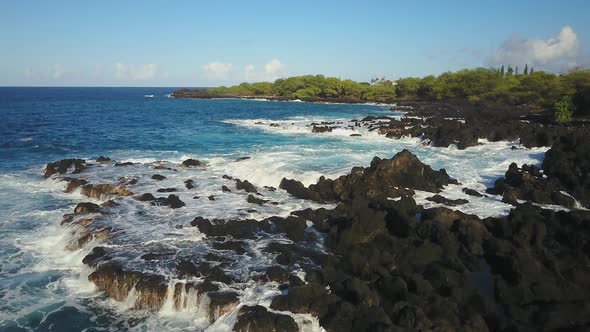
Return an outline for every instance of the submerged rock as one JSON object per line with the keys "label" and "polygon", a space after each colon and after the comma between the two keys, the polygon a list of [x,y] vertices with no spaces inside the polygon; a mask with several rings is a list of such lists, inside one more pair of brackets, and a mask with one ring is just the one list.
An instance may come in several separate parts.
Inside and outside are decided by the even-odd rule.
{"label": "submerged rock", "polygon": [[236,308],[239,303],[238,295],[236,292],[226,291],[219,291],[215,292],[206,293],[210,300],[209,309],[209,317],[211,322],[215,321],[220,317]]}
{"label": "submerged rock", "polygon": [[140,258],[147,261],[154,261],[168,257],[176,254],[176,252],[172,251],[174,252],[160,252],[143,254]]}
{"label": "submerged rock", "polygon": [[476,197],[483,197],[484,195],[473,189],[467,188],[463,188],[462,190],[465,194]]}
{"label": "submerged rock", "polygon": [[69,178],[63,178],[64,181],[68,182],[67,186],[65,191],[69,193],[73,192],[73,191],[82,186],[88,183],[85,179]]}
{"label": "submerged rock", "polygon": [[204,277],[208,280],[230,284],[234,281],[219,265],[214,265],[208,262],[195,263],[187,259],[183,259],[178,262],[176,266],[176,270],[179,276],[184,277]]}
{"label": "submerged rock", "polygon": [[122,196],[130,196],[134,193],[125,187],[122,186],[118,187],[108,184],[84,184],[81,189],[81,193],[86,196],[91,198],[102,199],[111,195]]}
{"label": "submerged rock", "polygon": [[62,159],[62,160],[50,163],[47,164],[44,173],[44,177],[47,178],[55,174],[66,174],[70,169],[72,174],[79,173],[85,169],[86,165],[86,161],[82,159]]}
{"label": "submerged rock", "polygon": [[96,213],[100,213],[101,211],[100,207],[96,204],[88,202],[78,203],[74,210],[75,215],[76,214],[83,214]]}
{"label": "submerged rock", "polygon": [[136,163],[130,162],[118,162],[114,164],[114,166],[119,167],[131,166],[135,164]]}
{"label": "submerged rock", "polygon": [[223,242],[214,242],[212,245],[213,248],[217,250],[229,250],[233,251],[237,254],[241,255],[245,253],[246,253],[245,247],[246,245],[247,244],[243,241],[235,241],[227,240]]}
{"label": "submerged rock", "polygon": [[332,132],[333,128],[334,127],[326,126],[315,126],[315,124],[312,128],[312,132],[315,133],[319,133]]}
{"label": "submerged rock", "polygon": [[469,202],[468,200],[464,199],[457,199],[453,200],[437,194],[431,197],[426,198],[426,200],[441,204],[443,204],[449,206],[456,206],[465,204]]}
{"label": "submerged rock", "polygon": [[176,192],[178,190],[175,188],[161,188],[156,191],[162,193]]}
{"label": "submerged rock", "polygon": [[151,178],[155,180],[161,181],[162,180],[166,179],[166,177],[162,175],[158,174],[153,174]]}
{"label": "submerged rock", "polygon": [[265,203],[269,201],[267,200],[260,199],[251,194],[247,196],[247,202],[250,203],[259,205],[263,205]]}
{"label": "submerged rock", "polygon": [[241,190],[243,190],[250,193],[257,193],[257,188],[247,180],[241,181],[240,179],[236,179],[236,189]]}
{"label": "submerged rock", "polygon": [[148,193],[144,193],[144,194],[134,197],[136,200],[144,202],[149,201],[154,201],[157,199],[152,195],[154,194]]}
{"label": "submerged rock", "polygon": [[195,186],[195,181],[191,179],[184,181],[185,185],[186,188],[189,189],[189,190],[194,188]]}
{"label": "submerged rock", "polygon": [[[97,229],[93,229],[89,227],[84,227],[77,235],[77,239],[72,240],[64,249],[72,251],[80,249],[88,243],[94,240],[98,240],[104,242],[111,240],[111,235],[113,231],[112,227],[108,227]],[[89,226],[87,225],[81,225],[84,226]]]}
{"label": "submerged rock", "polygon": [[184,207],[186,204],[182,201],[180,199],[177,195],[170,195],[166,198],[157,198],[154,202],[153,200],[152,205],[167,206],[173,209],[178,209],[176,208]]}
{"label": "submerged rock", "polygon": [[236,239],[255,239],[255,234],[261,230],[260,222],[251,219],[241,220],[230,220],[226,221],[222,220],[210,220],[200,217],[196,217],[191,223],[191,225],[197,227],[201,233],[203,233],[208,236],[230,236]]}
{"label": "submerged rock", "polygon": [[187,159],[182,162],[182,166],[189,167],[205,167],[206,165],[205,163],[195,159]]}
{"label": "submerged rock", "polygon": [[107,249],[99,246],[100,247],[94,247],[91,252],[83,258],[82,263],[89,266],[94,267],[96,267],[99,262],[105,261],[111,259],[108,255]]}
{"label": "submerged rock", "polygon": [[251,332],[255,331],[260,332],[296,332],[300,330],[293,318],[287,315],[269,312],[266,308],[259,305],[254,306],[245,306],[241,307],[238,313],[237,321],[234,326],[232,331],[241,332]]}

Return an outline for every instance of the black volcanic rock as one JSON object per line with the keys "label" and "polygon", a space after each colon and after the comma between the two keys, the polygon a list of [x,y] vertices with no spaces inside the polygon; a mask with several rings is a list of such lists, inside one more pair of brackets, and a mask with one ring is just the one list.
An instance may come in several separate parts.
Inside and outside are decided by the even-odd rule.
{"label": "black volcanic rock", "polygon": [[317,183],[306,188],[300,183],[294,180],[282,179],[280,188],[299,198],[317,201],[350,201],[357,197],[363,197],[375,201],[386,203],[388,198],[398,197],[404,195],[412,195],[414,189],[438,193],[444,185],[457,184],[457,181],[449,177],[444,169],[437,171],[432,170],[429,166],[420,162],[417,157],[407,150],[403,150],[391,159],[382,159],[375,157],[368,168],[356,167],[352,169],[350,173],[333,180],[321,177]]}
{"label": "black volcanic rock", "polygon": [[321,197],[319,193],[316,192],[305,187],[301,182],[291,179],[283,178],[280,183],[279,188],[285,190],[290,194],[298,198],[316,201],[321,201]]}
{"label": "black volcanic rock", "polygon": [[91,252],[83,258],[82,263],[89,266],[93,267],[97,267],[98,262],[103,261],[109,260],[110,258],[108,255],[107,250],[103,247],[98,246],[100,247],[94,247]]}
{"label": "black volcanic rock", "polygon": [[162,193],[176,192],[178,190],[175,188],[161,188],[157,190],[157,192]]}
{"label": "black volcanic rock", "polygon": [[176,209],[185,206],[186,204],[182,201],[180,199],[177,195],[170,195],[166,198],[159,198],[152,202],[152,206],[153,205],[167,206],[173,209]]}
{"label": "black volcanic rock", "polygon": [[269,201],[267,200],[260,199],[251,194],[247,196],[247,202],[253,204],[262,205],[267,202]]}
{"label": "black volcanic rock", "polygon": [[473,189],[467,188],[463,188],[462,190],[465,194],[476,197],[482,197],[485,195],[483,195],[477,191]]}
{"label": "black volcanic rock", "polygon": [[257,232],[261,230],[259,221],[249,219],[243,220],[230,220],[226,221],[222,220],[210,220],[200,217],[195,217],[191,223],[191,225],[197,227],[201,233],[211,237],[220,236],[231,236],[236,239],[254,239]]}
{"label": "black volcanic rock", "polygon": [[[547,177],[542,173],[540,169],[532,165],[523,165],[521,169],[513,162],[503,178],[496,180],[493,187],[486,190],[489,194],[499,195],[503,196],[502,201],[509,204],[517,205],[519,199],[541,204],[548,204],[561,205],[572,209],[575,205],[574,199],[565,193],[566,187],[559,178],[553,176]],[[585,197],[583,190],[570,187],[580,197]]]}
{"label": "black volcanic rock", "polygon": [[101,211],[100,207],[96,204],[88,202],[83,202],[78,204],[77,204],[74,210],[75,215],[76,214],[83,214],[96,213],[100,213]]}
{"label": "black volcanic rock", "polygon": [[149,193],[145,193],[141,195],[135,197],[136,200],[144,202],[149,201],[154,201],[157,199],[152,195],[154,194]]}
{"label": "black volcanic rock", "polygon": [[182,166],[189,167],[203,167],[207,165],[205,163],[195,159],[187,159],[182,162]]}
{"label": "black volcanic rock", "polygon": [[63,178],[63,180],[68,182],[67,186],[65,191],[69,193],[72,192],[78,188],[88,183],[87,181],[83,179],[71,178]]}
{"label": "black volcanic rock", "polygon": [[189,190],[194,188],[195,187],[195,183],[194,180],[190,179],[189,179],[185,181],[184,180],[185,186],[188,190],[189,188]]}
{"label": "black volcanic rock", "polygon": [[110,157],[100,156],[96,158],[96,162],[103,163],[111,162],[113,160]]}
{"label": "black volcanic rock", "polygon": [[588,137],[590,137],[590,130],[587,129],[583,130],[578,130],[571,134],[560,137],[546,153],[542,166],[545,175],[551,180],[558,181],[565,190],[580,201],[583,206],[590,207],[590,144],[588,144]]}
{"label": "black volcanic rock", "polygon": [[512,210],[509,216],[498,222],[486,221],[486,225],[494,236],[484,242],[485,257],[495,277],[496,298],[507,310],[507,314],[518,322],[519,330],[545,328],[549,327],[553,330],[567,329],[590,325],[590,266],[590,223],[590,213],[586,211],[569,212],[544,210],[529,203],[525,203]]}
{"label": "black volcanic rock", "polygon": [[314,125],[312,128],[312,132],[315,133],[321,133],[332,132],[333,128],[334,127],[326,126],[318,126]]}
{"label": "black volcanic rock", "polygon": [[70,169],[72,173],[80,173],[86,166],[86,161],[82,159],[64,159],[59,161],[48,163],[44,171],[44,177],[47,178],[55,174],[66,174]]}
{"label": "black volcanic rock", "polygon": [[119,167],[131,166],[135,164],[132,162],[118,162],[114,164],[114,166]]}
{"label": "black volcanic rock", "polygon": [[468,200],[464,199],[457,199],[453,200],[437,194],[431,197],[426,198],[426,200],[441,204],[443,204],[449,206],[456,206],[465,204],[469,202]]}
{"label": "black volcanic rock", "polygon": [[257,193],[257,188],[247,180],[241,181],[240,179],[236,179],[236,188],[239,190],[243,190],[250,193]]}
{"label": "black volcanic rock", "polygon": [[245,306],[241,307],[238,313],[238,318],[233,328],[233,331],[240,332],[250,332],[254,331],[261,332],[295,332],[299,331],[299,328],[294,320],[291,316],[269,312],[265,307],[258,305],[254,306]]}
{"label": "black volcanic rock", "polygon": [[125,270],[119,265],[115,263],[106,263],[98,266],[97,269],[88,276],[88,280],[95,284],[98,288],[106,293],[109,297],[119,301],[124,301],[131,289],[135,287],[138,293],[138,297],[134,305],[134,309],[159,309],[163,305],[166,298],[167,284],[163,276],[135,271],[129,271]]}

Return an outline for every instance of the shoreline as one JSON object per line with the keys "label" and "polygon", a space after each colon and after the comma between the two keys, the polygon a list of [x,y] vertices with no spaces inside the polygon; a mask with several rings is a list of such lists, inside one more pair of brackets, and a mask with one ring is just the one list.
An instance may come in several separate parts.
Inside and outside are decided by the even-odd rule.
{"label": "shoreline", "polygon": [[[253,207],[271,204],[272,194],[279,189],[298,199],[315,204],[337,204],[336,209],[312,208],[293,211],[286,217],[274,216],[262,219],[207,219],[198,215],[189,223],[181,219],[175,229],[204,233],[203,243],[238,255],[249,254],[249,241],[263,237],[266,241],[279,240],[284,236],[292,242],[270,245],[270,253],[278,254],[270,267],[249,275],[260,287],[271,287],[267,282],[276,282],[289,292],[275,293],[268,298],[270,310],[288,313],[280,318],[290,322],[301,314],[310,314],[326,331],[346,331],[351,319],[371,330],[379,321],[363,314],[363,303],[372,303],[367,309],[395,319],[402,308],[389,312],[394,304],[401,301],[420,313],[415,320],[394,324],[409,328],[438,326],[444,323],[451,329],[470,325],[484,331],[490,318],[501,324],[522,324],[522,320],[502,317],[500,308],[486,296],[491,296],[466,281],[473,274],[483,273],[493,284],[492,291],[509,287],[534,287],[554,282],[554,273],[546,269],[539,274],[522,276],[517,286],[507,286],[511,281],[509,274],[517,273],[503,263],[505,249],[519,252],[518,235],[503,235],[496,229],[502,223],[516,232],[524,228],[526,232],[540,222],[551,224],[583,219],[587,212],[575,208],[566,212],[557,212],[517,200],[529,200],[526,196],[530,186],[551,192],[557,191],[535,166],[511,167],[486,193],[467,188],[462,189],[471,201],[483,195],[503,195],[502,201],[515,206],[508,216],[482,218],[455,210],[453,206],[465,204],[466,199],[451,199],[441,195],[444,187],[460,184],[443,169],[435,171],[406,149],[389,159],[374,158],[369,167],[355,167],[348,173],[334,179],[320,178],[316,184],[305,186],[298,181],[284,178],[276,189],[259,188],[245,180],[224,176],[223,192],[239,192]],[[100,201],[78,203],[72,213],[64,215],[62,228],[76,231],[68,250],[94,245],[82,262],[93,270],[87,279],[112,299],[127,303],[130,309],[154,311],[167,310],[188,310],[202,301],[209,303],[204,315],[211,323],[232,317],[234,326],[249,325],[253,318],[246,314],[254,307],[240,303],[241,288],[233,284],[243,282],[219,254],[208,255],[204,261],[191,257],[177,258],[165,250],[143,249],[141,259],[176,265],[171,274],[135,270],[116,258],[129,255],[125,248],[111,245],[118,235],[117,223],[110,220],[109,215],[117,215],[122,200],[149,205],[156,209],[183,209],[185,201],[176,194],[143,192],[128,178],[125,182],[96,184],[84,182],[84,174],[96,167],[138,167],[99,156],[95,161],[73,159],[47,164],[45,178],[62,179],[67,185],[66,192],[77,192]],[[157,173],[149,181],[157,183],[179,169],[185,172],[211,166],[189,158],[179,164],[165,164],[167,168],[152,166]],[[512,305],[519,312],[522,298],[496,294],[498,305]],[[332,316],[329,308],[335,304],[339,307],[350,306],[359,310],[348,317]],[[524,266],[539,263],[543,256],[522,256],[511,254],[512,259]],[[468,319],[460,314],[471,305],[470,297],[486,303],[486,309],[476,309]],[[446,301],[459,310],[446,312],[442,318],[431,314],[432,310],[441,310],[440,301]],[[552,299],[551,307],[567,306],[571,291]],[[418,192],[428,200],[441,205],[428,208],[416,202],[413,197]],[[392,298],[390,288],[382,288],[383,283],[401,286]],[[542,236],[554,238],[560,236],[554,227]],[[540,166],[547,170],[563,161],[555,160]],[[495,241],[505,243],[501,253],[491,245]],[[321,238],[325,248],[318,252],[313,249]],[[563,194],[559,199],[564,205],[572,202]],[[304,266],[303,270],[290,271],[293,264]],[[273,319],[278,317],[270,311],[259,309]],[[541,323],[532,321],[521,326],[534,327]],[[561,318],[553,318],[550,323],[560,326]],[[215,270],[210,260],[223,262]],[[194,183],[187,180],[183,182],[190,191]],[[367,256],[372,259],[359,262],[354,258]],[[196,277],[205,278],[200,282],[187,281]],[[487,273],[481,264],[489,264],[490,269]],[[335,275],[343,276],[348,282],[343,283]],[[451,287],[454,292],[446,293],[444,287]],[[553,147],[567,151],[569,146]],[[395,270],[387,268],[388,264],[395,264]],[[456,261],[452,266],[447,265],[449,259]]]}
{"label": "shoreline", "polygon": [[[522,118],[525,112],[490,118],[486,110],[475,112],[443,103],[399,103],[400,111],[409,113],[399,119],[388,116],[367,116],[361,120],[305,122],[296,127],[306,135],[350,134],[371,132],[393,139],[410,136],[433,147],[457,145],[459,150],[478,146],[480,138],[497,142],[520,136],[522,146],[550,146],[540,163],[505,166],[504,173],[483,188],[453,177],[466,168],[453,163],[446,169],[436,170],[413,154],[418,148],[413,146],[385,159],[374,157],[366,167],[355,166],[341,176],[321,177],[310,184],[285,176],[271,188],[255,181],[250,172],[235,172],[237,166],[251,170],[258,157],[254,154],[216,163],[193,159],[116,160],[106,157],[62,160],[46,165],[44,178],[62,181],[64,192],[74,194],[76,207],[64,215],[60,226],[66,239],[65,252],[84,252],[80,264],[91,272],[87,279],[106,297],[125,304],[126,310],[186,312],[211,324],[228,324],[238,331],[262,317],[270,331],[279,319],[295,332],[301,322],[333,331],[393,329],[433,329],[441,326],[453,330],[470,327],[476,330],[533,330],[549,322],[552,326],[563,327],[570,312],[585,318],[585,307],[569,308],[576,294],[586,294],[590,274],[583,255],[571,257],[565,265],[553,257],[583,252],[588,228],[581,223],[590,215],[585,208],[590,206],[584,179],[575,169],[586,165],[585,126],[555,126],[543,124],[543,117]],[[485,200],[508,206],[503,215],[484,216],[462,209],[465,204],[481,205]],[[502,164],[532,150],[505,146],[501,155]],[[294,123],[270,120],[254,124],[280,133]],[[231,213],[220,215],[198,209],[202,206],[216,208],[229,202]],[[199,239],[189,245],[154,245],[170,238],[189,242]],[[557,313],[545,320],[534,318],[549,309]],[[569,267],[577,268],[583,280],[569,276]],[[581,239],[582,243],[560,243],[561,237]],[[254,300],[247,295],[263,289],[265,295]],[[129,224],[136,212],[144,212],[141,221]],[[474,276],[484,279],[485,286],[472,284]],[[557,285],[562,293],[556,294],[550,285]],[[578,179],[579,186],[571,186],[571,178]],[[96,177],[98,171],[111,176]]]}
{"label": "shoreline", "polygon": [[177,99],[233,99],[256,100],[291,102],[325,103],[328,104],[365,104],[372,103],[388,105],[394,105],[395,100],[389,100],[373,101],[351,98],[322,98],[318,97],[314,98],[301,98],[303,99],[296,98],[277,96],[272,95],[268,96],[263,95],[257,96],[247,96],[225,95],[210,95],[205,92],[208,90],[189,90],[184,89],[173,91],[170,95],[171,97]]}

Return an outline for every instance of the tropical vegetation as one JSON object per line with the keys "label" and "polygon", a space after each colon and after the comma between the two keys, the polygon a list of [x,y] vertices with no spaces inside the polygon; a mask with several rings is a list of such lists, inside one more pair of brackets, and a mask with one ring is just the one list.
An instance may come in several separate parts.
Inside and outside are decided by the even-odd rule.
{"label": "tropical vegetation", "polygon": [[243,83],[235,86],[212,88],[206,92],[211,96],[281,97],[306,100],[340,98],[350,100],[376,102],[391,102],[397,100],[422,100],[426,101],[445,100],[460,100],[475,103],[490,103],[503,105],[524,107],[533,111],[562,109],[565,104],[572,114],[590,116],[590,70],[576,69],[563,74],[556,74],[535,70],[527,65],[521,73],[518,67],[483,68],[466,69],[455,72],[448,72],[435,76],[401,78],[394,82],[384,78],[374,79],[369,82],[356,82],[352,80],[320,75],[308,75],[283,78],[271,82]]}

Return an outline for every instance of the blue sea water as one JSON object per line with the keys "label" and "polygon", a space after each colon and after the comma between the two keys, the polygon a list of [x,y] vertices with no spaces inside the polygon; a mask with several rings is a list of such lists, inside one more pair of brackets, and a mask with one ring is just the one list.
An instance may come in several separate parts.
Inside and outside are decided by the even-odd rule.
{"label": "blue sea water", "polygon": [[[258,186],[277,186],[283,177],[294,178],[310,185],[323,175],[332,177],[344,174],[354,166],[367,166],[374,156],[389,158],[406,147],[435,168],[445,168],[463,184],[445,189],[446,197],[463,197],[461,190],[465,185],[481,191],[505,171],[510,163],[539,163],[545,149],[511,150],[511,142],[488,143],[462,151],[452,148],[433,148],[414,138],[392,140],[354,125],[350,120],[369,116],[403,116],[382,105],[320,104],[229,99],[217,100],[191,100],[169,98],[174,88],[40,88],[2,87],[0,94],[0,331],[114,331],[132,329],[141,330],[228,330],[227,321],[210,324],[197,321],[181,312],[144,313],[139,316],[121,305],[107,301],[87,280],[88,270],[80,261],[91,247],[75,251],[63,251],[69,235],[59,224],[63,214],[85,198],[64,192],[64,183],[41,177],[45,163],[69,157],[92,159],[104,154],[118,161],[131,161],[150,166],[127,169],[101,168],[83,175],[98,182],[114,181],[120,176],[150,176],[154,163],[165,161],[173,166],[190,157],[208,162],[208,168],[197,173],[185,171],[165,173],[171,186],[189,176],[197,180],[202,195],[218,195],[222,173],[248,180]],[[215,201],[191,201],[181,213],[147,209],[142,215],[146,222],[138,224],[137,206],[125,205],[113,223],[126,232],[114,240],[117,246],[135,248],[168,241],[177,250],[188,250],[184,242],[199,243],[199,234],[180,234],[174,230],[174,221],[200,216],[225,218],[241,216],[248,206],[241,195],[231,193]],[[291,210],[312,206],[278,191],[269,195],[283,204],[276,207],[261,208],[252,218],[288,214]],[[470,198],[471,202],[460,209],[483,216],[505,214],[509,207],[494,198]],[[333,132],[320,134],[310,132],[313,124],[327,121],[338,127]],[[299,326],[304,330],[318,330],[317,322]],[[157,189],[147,182],[141,189],[147,191]],[[417,192],[416,199],[421,202],[427,196]],[[250,266],[237,265],[236,269],[249,270]],[[251,159],[235,162],[236,158],[244,156]],[[136,252],[129,249],[124,255],[132,255]],[[253,266],[264,262],[248,262]],[[187,202],[191,197],[181,195]]]}

